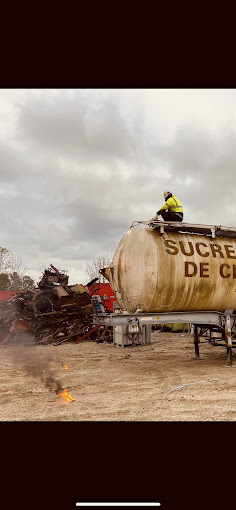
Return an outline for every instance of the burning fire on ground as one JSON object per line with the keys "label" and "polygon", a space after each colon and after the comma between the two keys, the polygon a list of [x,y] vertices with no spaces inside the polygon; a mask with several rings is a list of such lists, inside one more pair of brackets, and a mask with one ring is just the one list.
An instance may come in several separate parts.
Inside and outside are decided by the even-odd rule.
{"label": "burning fire on ground", "polygon": [[67,401],[70,402],[77,400],[73,398],[70,394],[66,388],[65,390],[59,395]]}
{"label": "burning fire on ground", "polygon": [[[63,387],[60,380],[56,378],[50,366],[50,361],[45,355],[43,359],[36,357],[34,352],[26,352],[23,346],[15,348],[11,353],[13,359],[28,375],[41,380],[49,391],[55,392],[58,396],[59,395],[68,402],[71,402],[77,400],[72,397],[67,389],[63,389]],[[68,365],[64,364],[65,369],[68,369]]]}

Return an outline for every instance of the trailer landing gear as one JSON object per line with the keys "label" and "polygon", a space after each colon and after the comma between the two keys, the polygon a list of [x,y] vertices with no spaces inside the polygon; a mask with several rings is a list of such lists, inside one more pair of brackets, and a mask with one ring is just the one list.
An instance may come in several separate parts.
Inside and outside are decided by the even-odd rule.
{"label": "trailer landing gear", "polygon": [[194,341],[195,355],[197,360],[202,359],[200,358],[199,347],[199,342],[198,327],[194,325],[193,326],[193,335]]}
{"label": "trailer landing gear", "polygon": [[231,366],[232,366],[232,346],[231,327],[231,323],[230,316],[228,315],[226,315],[225,326],[225,339],[227,350],[227,357],[228,365]]}

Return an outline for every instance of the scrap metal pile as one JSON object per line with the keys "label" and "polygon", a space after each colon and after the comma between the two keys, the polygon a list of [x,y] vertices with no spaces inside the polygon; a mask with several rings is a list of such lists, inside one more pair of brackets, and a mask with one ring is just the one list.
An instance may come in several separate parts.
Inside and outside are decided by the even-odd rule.
{"label": "scrap metal pile", "polygon": [[67,341],[77,342],[85,338],[96,339],[99,327],[92,324],[92,301],[88,290],[82,284],[68,285],[68,277],[65,272],[60,271],[51,264],[49,269],[45,270],[43,276],[38,285],[37,289],[17,292],[9,301],[4,301],[0,302],[0,344],[5,344],[9,342],[17,342],[21,341],[29,344],[33,341],[38,344],[55,342],[55,346]]}

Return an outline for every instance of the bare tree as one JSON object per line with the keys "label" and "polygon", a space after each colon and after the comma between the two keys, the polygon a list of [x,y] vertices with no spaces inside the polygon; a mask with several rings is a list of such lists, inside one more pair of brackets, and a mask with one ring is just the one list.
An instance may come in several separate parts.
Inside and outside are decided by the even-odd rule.
{"label": "bare tree", "polygon": [[11,266],[13,254],[7,249],[2,247],[0,247],[0,272],[1,274],[6,273],[11,269]]}
{"label": "bare tree", "polygon": [[27,270],[27,266],[23,262],[22,257],[18,255],[15,255],[5,248],[0,247],[0,284],[1,290],[13,290],[34,289],[34,282],[29,276],[25,274]]}
{"label": "bare tree", "polygon": [[99,270],[110,265],[110,259],[105,257],[96,257],[91,263],[87,264],[86,269],[86,274],[88,275],[89,281],[93,280],[95,278],[99,278],[99,282],[102,283],[107,282],[106,278],[102,275],[99,272]]}
{"label": "bare tree", "polygon": [[28,269],[26,264],[24,263],[21,255],[12,255],[11,264],[11,272],[16,273],[22,278],[26,273],[27,269]]}

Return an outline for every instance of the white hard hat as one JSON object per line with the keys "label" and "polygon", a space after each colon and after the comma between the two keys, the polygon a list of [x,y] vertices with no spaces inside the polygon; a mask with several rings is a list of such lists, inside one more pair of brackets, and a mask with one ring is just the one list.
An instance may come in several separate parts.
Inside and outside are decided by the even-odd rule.
{"label": "white hard hat", "polygon": [[164,194],[164,198],[165,198],[170,194],[171,194],[173,193],[169,191],[165,191]]}

